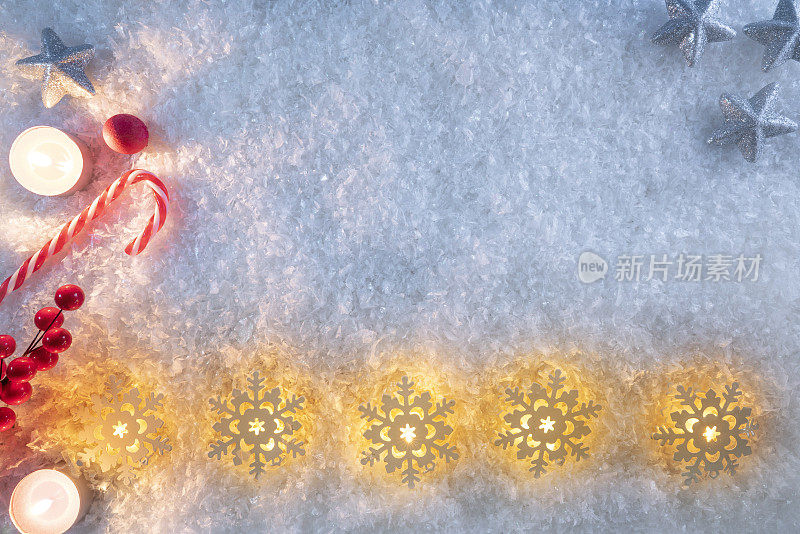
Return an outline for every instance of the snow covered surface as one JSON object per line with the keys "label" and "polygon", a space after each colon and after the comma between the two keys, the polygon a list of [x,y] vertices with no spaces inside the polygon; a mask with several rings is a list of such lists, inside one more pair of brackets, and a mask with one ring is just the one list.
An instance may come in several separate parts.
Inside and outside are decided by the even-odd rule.
{"label": "snow covered surface", "polygon": [[[98,170],[89,189],[67,198],[39,198],[18,186],[0,157],[0,271],[6,275],[132,163],[162,176],[174,198],[169,222],[144,255],[131,260],[121,252],[127,236],[144,223],[151,201],[142,190],[91,228],[64,258],[0,305],[0,328],[21,342],[33,335],[30,317],[62,282],[78,283],[87,290],[87,305],[67,319],[76,343],[50,375],[37,377],[33,400],[19,411],[20,425],[1,437],[0,504],[6,505],[15,482],[33,468],[53,465],[63,450],[32,450],[27,444],[62,418],[47,406],[70,404],[69,394],[54,398],[59,384],[78,388],[87,362],[115,360],[135,374],[158,368],[156,387],[183,405],[168,462],[155,463],[140,486],[102,491],[78,531],[166,532],[470,530],[475,531],[783,531],[800,523],[799,472],[800,244],[797,135],[769,139],[760,162],[748,165],[734,148],[709,148],[704,141],[721,122],[717,99],[722,91],[751,94],[773,80],[783,85],[778,110],[795,119],[800,111],[800,63],[791,62],[766,75],[759,70],[763,48],[740,34],[732,42],[709,45],[699,67],[686,68],[679,50],[653,46],[648,38],[667,18],[662,1],[400,2],[177,1],[155,2],[9,0],[0,3],[0,152],[6,153],[16,135],[29,126],[46,123],[78,134],[89,142]],[[558,469],[534,483],[511,478],[490,466],[490,445],[480,440],[461,443],[462,459],[419,491],[400,492],[396,480],[367,484],[347,439],[348,389],[379,374],[397,353],[427,359],[470,402],[495,370],[520,359],[566,360],[604,380],[608,439],[581,469]],[[745,471],[681,490],[678,475],[653,458],[641,413],[652,399],[649,384],[674,371],[713,364],[761,384],[762,432]],[[208,458],[201,421],[226,377],[242,374],[263,353],[293,367],[318,389],[322,415],[307,457],[289,472],[248,485]],[[13,61],[39,51],[39,31],[51,25],[68,45],[92,43],[98,56],[87,70],[98,90],[91,100],[66,99],[49,111],[41,104],[38,84],[19,76]],[[762,255],[758,281],[718,282],[614,281],[617,255]],[[108,151],[98,134],[105,118],[119,112],[136,113],[150,126],[151,146],[132,160]],[[772,17],[774,2],[724,2],[720,17],[735,27]],[[610,263],[606,279],[587,286],[577,279],[577,257],[590,249]]]}

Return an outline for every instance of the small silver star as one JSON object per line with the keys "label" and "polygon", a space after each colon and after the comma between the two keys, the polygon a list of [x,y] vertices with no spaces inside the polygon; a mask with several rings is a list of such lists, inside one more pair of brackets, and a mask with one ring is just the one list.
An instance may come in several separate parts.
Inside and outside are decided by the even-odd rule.
{"label": "small silver star", "polygon": [[796,6],[793,0],[780,0],[771,20],[763,21],[748,24],[742,29],[747,36],[765,46],[765,50],[762,62],[762,71],[767,72],[772,68],[780,65],[789,59],[800,61],[800,25],[798,25],[798,18]]}
{"label": "small silver star", "polygon": [[52,29],[46,27],[42,32],[42,53],[19,60],[15,63],[28,75],[42,78],[42,100],[46,108],[52,108],[66,93],[72,96],[91,97],[95,92],[94,88],[83,69],[94,56],[94,50],[92,46],[86,44],[75,47],[66,47]]}
{"label": "small silver star", "polygon": [[651,39],[653,43],[661,45],[673,45],[678,44],[685,57],[688,66],[691,67],[698,62],[704,50],[706,43],[720,42],[731,40],[735,35],[735,31],[730,27],[722,23],[713,16],[716,11],[716,0],[666,0],[666,6],[670,20],[657,30]]}
{"label": "small silver star", "polygon": [[779,88],[777,83],[773,83],[766,86],[748,100],[724,92],[720,98],[720,105],[726,125],[722,128],[714,131],[708,142],[709,144],[724,145],[732,142],[736,143],[745,159],[750,162],[755,162],[759,157],[761,150],[761,145],[764,139],[797,131],[798,126],[795,122],[785,117],[772,113],[772,108]]}

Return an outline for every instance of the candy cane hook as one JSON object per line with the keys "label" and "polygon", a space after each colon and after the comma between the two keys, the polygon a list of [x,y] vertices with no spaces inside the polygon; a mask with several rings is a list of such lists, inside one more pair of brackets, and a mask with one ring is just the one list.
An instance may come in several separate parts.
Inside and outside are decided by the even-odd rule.
{"label": "candy cane hook", "polygon": [[127,255],[135,256],[144,250],[152,237],[162,228],[166,219],[169,200],[168,192],[161,180],[151,173],[140,169],[134,169],[125,173],[107,188],[86,208],[78,216],[63,225],[55,236],[51,239],[38,251],[24,262],[15,273],[5,280],[0,287],[0,304],[7,294],[18,289],[34,273],[39,270],[48,258],[58,253],[78,234],[84,229],[86,223],[100,217],[111,203],[118,198],[126,188],[140,182],[152,189],[156,203],[155,211],[142,232],[124,248]]}

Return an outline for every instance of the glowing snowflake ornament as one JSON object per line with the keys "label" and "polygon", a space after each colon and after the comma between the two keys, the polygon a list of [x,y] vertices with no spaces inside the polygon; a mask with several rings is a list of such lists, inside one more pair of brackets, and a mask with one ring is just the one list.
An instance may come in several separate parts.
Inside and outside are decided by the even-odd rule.
{"label": "glowing snowflake ornament", "polygon": [[380,407],[374,406],[369,403],[359,406],[362,418],[372,423],[364,432],[364,437],[373,444],[367,450],[362,452],[361,464],[373,466],[376,462],[384,462],[388,474],[398,469],[402,469],[401,482],[411,488],[421,480],[419,475],[434,471],[437,457],[448,462],[459,457],[456,448],[445,441],[454,429],[445,423],[448,414],[452,414],[455,401],[443,399],[434,408],[429,390],[418,394],[413,389],[414,384],[407,376],[403,376],[394,394],[383,394]]}
{"label": "glowing snowflake ornament", "polygon": [[265,472],[266,465],[279,466],[289,453],[294,457],[305,454],[302,441],[297,440],[292,436],[303,426],[292,415],[303,408],[304,398],[294,396],[283,398],[279,386],[268,390],[265,384],[266,380],[256,371],[247,380],[248,386],[245,392],[235,388],[230,398],[224,399],[220,397],[210,399],[211,408],[222,417],[212,426],[222,437],[210,445],[209,458],[221,459],[223,454],[230,454],[234,465],[241,465],[245,458],[251,458],[250,473],[256,479]]}
{"label": "glowing snowflake ornament", "polygon": [[696,395],[692,389],[679,385],[675,397],[686,409],[674,411],[670,415],[674,425],[670,427],[660,425],[652,437],[663,445],[676,445],[674,460],[687,463],[687,470],[683,473],[685,485],[698,481],[705,472],[710,478],[716,478],[722,471],[735,475],[739,457],[750,455],[752,451],[747,438],[753,435],[758,426],[751,420],[751,408],[738,406],[742,393],[737,382],[731,385],[725,387],[725,392],[720,398],[713,389],[709,389],[703,398]]}
{"label": "glowing snowflake ornament", "polygon": [[123,380],[113,376],[108,381],[106,394],[92,396],[92,405],[88,411],[87,417],[96,423],[87,426],[83,436],[94,446],[89,447],[79,456],[81,463],[96,463],[103,472],[114,471],[117,478],[124,483],[129,483],[136,477],[138,468],[147,464],[154,455],[172,450],[167,438],[158,434],[164,423],[156,413],[162,406],[163,395],[152,393],[144,399],[137,388],[127,389]]}
{"label": "glowing snowflake ornament", "polygon": [[588,457],[588,447],[581,440],[592,432],[587,421],[598,416],[601,406],[596,404],[592,400],[578,405],[579,390],[564,390],[565,378],[558,369],[549,375],[548,389],[536,382],[532,383],[527,392],[521,391],[518,387],[506,389],[506,401],[514,409],[502,417],[511,428],[499,433],[499,437],[494,444],[505,449],[510,446],[517,447],[517,458],[521,460],[530,458],[531,467],[534,477],[538,478],[546,472],[546,467],[552,462],[562,466],[571,453],[576,461]]}

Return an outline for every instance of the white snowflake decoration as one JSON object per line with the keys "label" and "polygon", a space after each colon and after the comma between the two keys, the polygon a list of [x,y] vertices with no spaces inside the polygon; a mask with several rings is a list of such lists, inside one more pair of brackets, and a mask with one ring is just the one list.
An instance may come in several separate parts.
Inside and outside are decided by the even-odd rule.
{"label": "white snowflake decoration", "polygon": [[530,458],[530,469],[536,479],[545,473],[550,461],[562,466],[571,453],[576,461],[588,457],[588,448],[581,440],[592,431],[586,421],[596,417],[601,408],[591,400],[578,406],[578,390],[562,390],[566,379],[558,368],[553,374],[549,375],[549,394],[546,388],[534,381],[526,393],[516,387],[506,389],[506,401],[515,409],[503,416],[510,429],[500,433],[494,444],[505,449],[509,446],[517,446],[517,458],[521,460]]}
{"label": "white snowflake decoration", "polygon": [[221,418],[212,428],[222,436],[211,445],[210,458],[221,459],[223,454],[231,454],[234,465],[241,465],[245,457],[249,456],[252,460],[250,464],[250,472],[256,479],[265,472],[265,468],[268,464],[274,466],[280,465],[289,453],[294,457],[305,454],[302,441],[297,441],[292,435],[301,428],[301,423],[291,415],[303,407],[304,398],[292,396],[285,399],[281,397],[281,389],[277,387],[267,391],[264,380],[256,370],[248,380],[248,388],[244,391],[235,388],[230,399],[219,398],[209,400],[212,408]]}
{"label": "white snowflake decoration", "polygon": [[154,455],[161,455],[171,449],[167,438],[158,434],[163,425],[163,420],[156,415],[157,409],[162,407],[163,395],[151,394],[144,399],[137,388],[126,389],[124,380],[111,376],[107,384],[107,393],[92,396],[92,405],[85,414],[88,419],[95,422],[84,429],[84,438],[94,446],[88,447],[78,456],[81,463],[97,463],[103,473],[114,470],[117,478],[124,483],[129,483],[136,477],[138,468],[147,464]]}
{"label": "white snowflake decoration", "polygon": [[363,418],[373,423],[365,430],[364,437],[374,445],[362,453],[361,463],[371,465],[382,460],[386,465],[386,472],[391,473],[398,469],[402,469],[402,482],[412,489],[415,483],[421,480],[419,475],[430,472],[434,469],[437,456],[447,462],[459,458],[456,448],[446,443],[446,439],[454,430],[445,423],[446,415],[452,413],[455,402],[444,399],[433,408],[429,391],[414,395],[413,384],[407,376],[403,376],[394,395],[383,394],[380,408],[369,403],[359,406]]}
{"label": "white snowflake decoration", "polygon": [[676,388],[678,392],[675,398],[688,409],[673,411],[670,416],[674,423],[673,427],[659,426],[652,437],[663,445],[678,443],[673,457],[677,462],[688,462],[687,469],[683,474],[685,485],[698,481],[704,472],[711,478],[716,478],[721,471],[734,475],[738,466],[737,458],[750,455],[752,451],[747,438],[753,435],[758,426],[751,419],[751,407],[736,406],[742,393],[735,381],[731,386],[727,386],[721,399],[712,388],[702,398],[694,393],[691,387],[687,389],[680,385]]}

